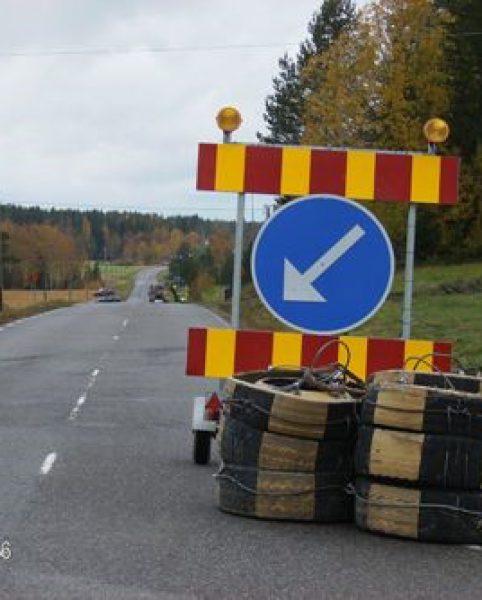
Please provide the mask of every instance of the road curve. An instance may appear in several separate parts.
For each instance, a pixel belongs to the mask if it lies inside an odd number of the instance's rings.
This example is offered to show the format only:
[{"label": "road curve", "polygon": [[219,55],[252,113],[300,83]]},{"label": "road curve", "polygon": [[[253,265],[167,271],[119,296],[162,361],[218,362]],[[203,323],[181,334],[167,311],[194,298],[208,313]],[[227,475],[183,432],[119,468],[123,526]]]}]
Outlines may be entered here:
[{"label": "road curve", "polygon": [[188,326],[220,326],[220,320],[198,305],[148,304],[146,292],[156,270],[140,272],[130,301],[117,304],[91,303],[54,311],[0,329],[0,543],[7,540],[12,553],[10,560],[0,559],[0,599],[57,599],[251,598],[393,598],[476,598],[482,589],[480,574],[481,554],[478,549],[415,543],[368,535],[348,525],[332,526],[257,521],[222,514],[216,509],[213,478],[217,463],[202,468],[191,463],[191,396],[213,386],[205,380],[184,377],[186,333]]}]

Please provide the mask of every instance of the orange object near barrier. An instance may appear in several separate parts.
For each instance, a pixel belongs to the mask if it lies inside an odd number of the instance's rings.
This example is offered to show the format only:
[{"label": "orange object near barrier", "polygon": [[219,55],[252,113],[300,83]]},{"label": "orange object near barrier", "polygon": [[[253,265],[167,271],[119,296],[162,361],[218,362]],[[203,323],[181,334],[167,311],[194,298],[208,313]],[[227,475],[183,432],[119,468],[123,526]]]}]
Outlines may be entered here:
[{"label": "orange object near barrier", "polygon": [[458,185],[460,161],[458,157],[429,155],[418,153],[392,153],[383,151],[328,149],[305,146],[288,146],[229,144],[203,144],[199,144],[197,179],[197,189],[206,191],[235,192],[298,196],[314,194],[334,194],[357,200],[391,202],[447,204],[455,204],[458,200]]},{"label": "orange object near barrier", "polygon": [[[341,336],[312,335],[299,333],[207,328],[190,328],[188,336],[186,375],[219,378],[229,377],[236,373],[254,370],[264,370],[271,366],[283,366],[298,367],[311,365],[319,349],[333,339],[343,343],[329,345],[316,362],[315,367],[337,362],[347,364],[347,347],[351,357],[348,369],[364,380],[371,374],[381,370],[406,368],[421,371],[450,371],[452,347],[451,343],[422,340],[411,340]],[[417,365],[417,358],[428,357]]]}]

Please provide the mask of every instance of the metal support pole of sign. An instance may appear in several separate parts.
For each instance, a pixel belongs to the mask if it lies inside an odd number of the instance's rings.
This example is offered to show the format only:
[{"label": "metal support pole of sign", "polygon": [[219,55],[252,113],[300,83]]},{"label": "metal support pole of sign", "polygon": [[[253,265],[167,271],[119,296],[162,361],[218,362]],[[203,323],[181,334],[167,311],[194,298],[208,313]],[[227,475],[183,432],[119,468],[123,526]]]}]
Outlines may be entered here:
[{"label": "metal support pole of sign", "polygon": [[[409,339],[411,334],[413,289],[414,273],[415,239],[416,241],[416,222],[417,208],[416,204],[410,204],[408,211],[405,268],[404,291],[402,323],[402,339]],[[428,154],[436,154],[436,145],[428,143]]]},{"label": "metal support pole of sign", "polygon": [[243,253],[243,237],[245,206],[245,193],[239,193],[237,199],[237,214],[234,251],[233,282],[232,305],[231,324],[234,329],[238,329],[240,325],[240,309],[241,287],[242,251]]},{"label": "metal support pole of sign", "polygon": [[[235,234],[234,255],[232,287],[231,325],[234,329],[238,329],[240,324],[240,308],[241,286],[241,279],[242,261],[244,226],[245,206],[245,193],[239,193],[237,197],[237,213]],[[223,143],[231,143],[231,132],[223,131]]]},{"label": "metal support pole of sign", "polygon": [[408,212],[407,227],[406,249],[405,268],[404,292],[402,322],[402,339],[409,339],[411,332],[411,317],[412,309],[414,260],[416,232],[416,220],[417,208],[415,204],[410,204]]}]

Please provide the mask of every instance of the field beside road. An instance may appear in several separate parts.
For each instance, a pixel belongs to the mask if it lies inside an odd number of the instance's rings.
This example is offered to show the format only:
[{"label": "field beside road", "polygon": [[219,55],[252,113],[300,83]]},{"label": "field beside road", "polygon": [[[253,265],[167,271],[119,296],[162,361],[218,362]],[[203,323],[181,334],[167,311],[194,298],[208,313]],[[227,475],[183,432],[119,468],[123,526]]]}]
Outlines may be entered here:
[{"label": "field beside road", "polygon": [[[421,266],[415,272],[412,323],[412,338],[453,341],[455,355],[464,365],[476,368],[482,368],[482,329],[481,325],[482,305],[482,262],[444,266]],[[350,333],[354,335],[385,337],[399,337],[401,332],[401,322],[403,291],[403,270],[399,270],[396,275],[392,291],[388,299],[378,313],[363,325]],[[244,286],[241,307],[241,321],[244,328],[275,330],[289,330],[276,320],[262,305],[252,285]],[[207,290],[201,301],[229,321],[231,302],[225,302],[220,288]]]},{"label": "field beside road", "polygon": [[0,312],[0,324],[58,308],[69,306],[76,303],[85,302],[92,299],[93,295],[93,290],[78,289],[74,290],[3,290],[3,311]]},{"label": "field beside road", "polygon": [[[3,297],[4,309],[0,314],[0,324],[20,318],[27,317],[38,313],[79,303],[90,301],[94,298],[94,294],[97,284],[92,281],[92,289],[22,290],[3,290]],[[108,263],[100,263],[100,270],[103,286],[114,288],[123,301],[128,297],[133,288],[136,275],[145,267],[129,265],[116,265]]]},{"label": "field beside road", "polygon": [[88,301],[93,297],[93,290],[81,289],[73,289],[69,290],[3,290],[3,301],[7,309],[25,309],[33,306],[50,304],[65,303],[74,303]]},{"label": "field beside road", "polygon": [[106,262],[99,263],[101,277],[105,287],[113,288],[124,301],[132,291],[137,273],[145,267],[136,265],[123,265],[113,264]]}]

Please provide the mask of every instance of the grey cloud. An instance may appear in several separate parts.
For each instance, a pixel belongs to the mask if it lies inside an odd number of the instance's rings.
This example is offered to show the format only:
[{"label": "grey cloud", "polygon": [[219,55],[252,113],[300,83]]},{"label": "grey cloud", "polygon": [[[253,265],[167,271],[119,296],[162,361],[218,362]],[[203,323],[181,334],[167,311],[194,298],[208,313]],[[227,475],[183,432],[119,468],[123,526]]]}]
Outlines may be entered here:
[{"label": "grey cloud", "polygon": [[[261,128],[265,96],[271,91],[271,80],[277,71],[277,59],[286,50],[296,52],[296,47],[282,45],[277,48],[179,52],[152,54],[144,53],[0,58],[0,200],[28,204],[149,210],[167,213],[205,212],[207,216],[228,216],[233,202],[225,196],[195,192],[197,142],[221,140],[213,118],[223,104],[236,104],[243,113],[244,124],[235,137],[241,141],[255,141],[255,132]],[[0,0],[0,51],[90,48],[203,47],[229,44],[298,43],[305,37],[308,20],[319,4],[313,0],[248,0],[244,2],[215,0],[116,0],[106,1],[94,0]],[[267,198],[257,197],[256,206],[261,207]]]}]

